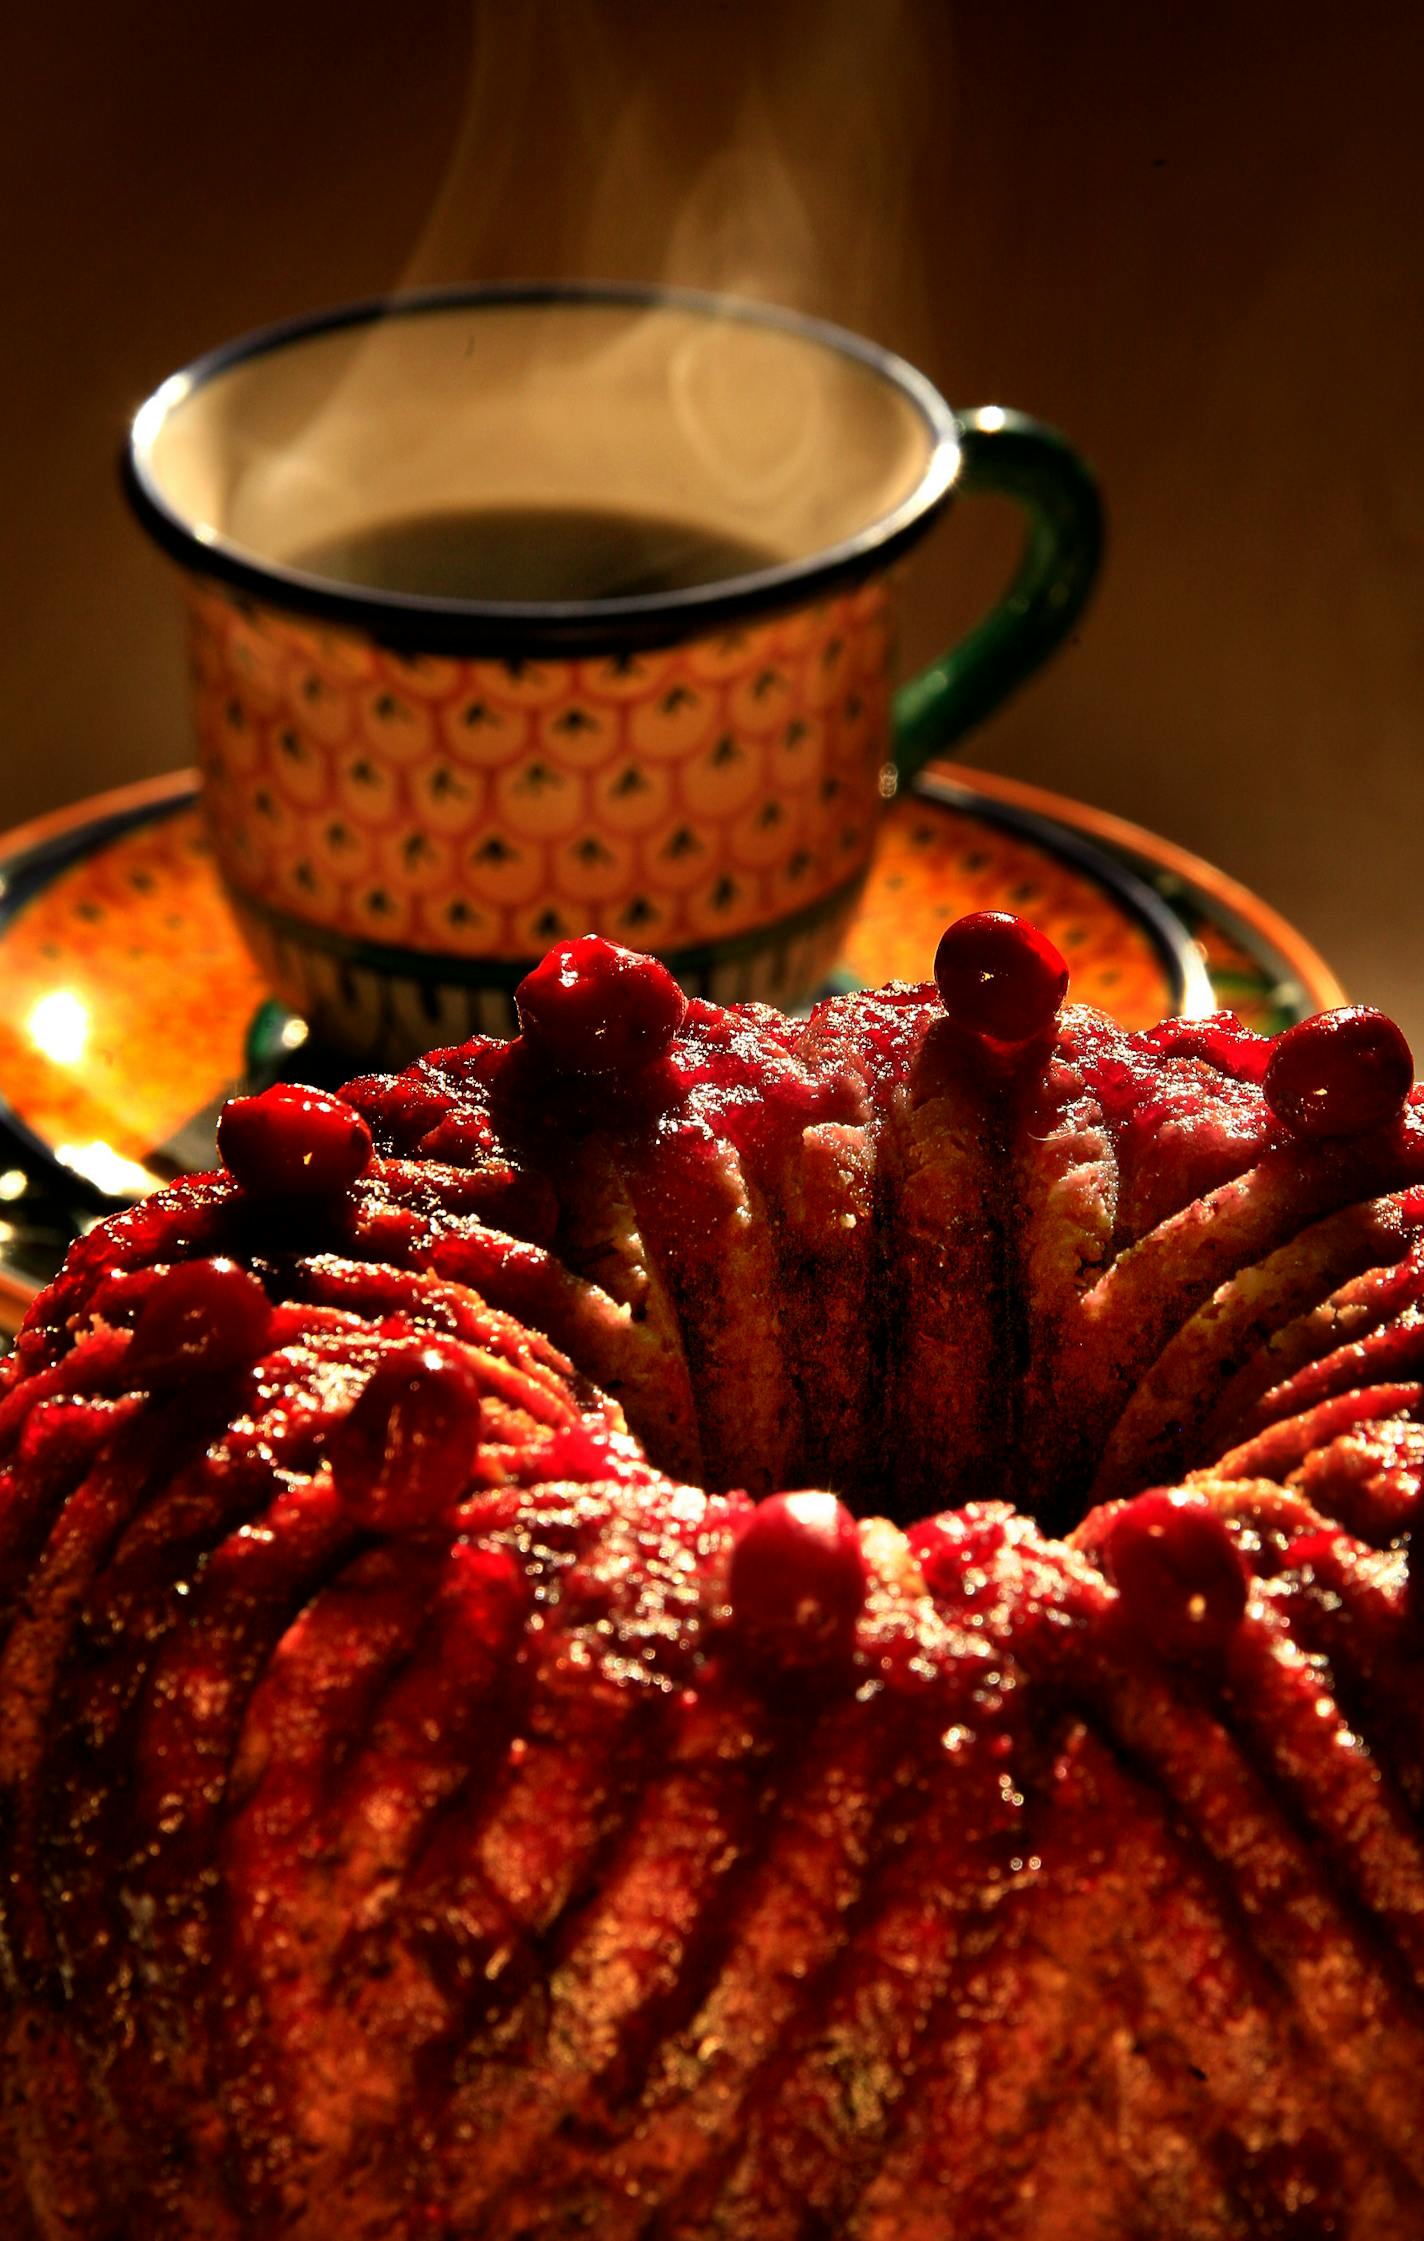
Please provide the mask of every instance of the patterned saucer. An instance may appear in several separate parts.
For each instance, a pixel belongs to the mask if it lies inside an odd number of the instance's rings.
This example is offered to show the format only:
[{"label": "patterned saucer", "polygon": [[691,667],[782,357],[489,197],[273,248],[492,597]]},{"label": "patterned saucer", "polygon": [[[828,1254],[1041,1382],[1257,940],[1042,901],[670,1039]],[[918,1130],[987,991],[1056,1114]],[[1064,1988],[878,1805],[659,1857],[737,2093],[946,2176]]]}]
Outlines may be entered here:
[{"label": "patterned saucer", "polygon": [[[224,1096],[253,1075],[342,1073],[342,1061],[323,1069],[306,1043],[305,1024],[275,1005],[239,940],[217,886],[189,772],[90,799],[0,839],[0,1325],[12,1325],[74,1238],[102,1214],[183,1169],[211,1162],[213,1121]],[[948,765],[928,773],[889,813],[874,872],[844,954],[837,985],[922,978],[943,925],[971,908],[1014,907],[1048,931],[1071,962],[1074,995],[1136,1026],[1168,1013],[1231,1006],[1255,1027],[1271,1030],[1343,998],[1334,977],[1297,934],[1242,887],[1141,830],[1038,790]]]}]

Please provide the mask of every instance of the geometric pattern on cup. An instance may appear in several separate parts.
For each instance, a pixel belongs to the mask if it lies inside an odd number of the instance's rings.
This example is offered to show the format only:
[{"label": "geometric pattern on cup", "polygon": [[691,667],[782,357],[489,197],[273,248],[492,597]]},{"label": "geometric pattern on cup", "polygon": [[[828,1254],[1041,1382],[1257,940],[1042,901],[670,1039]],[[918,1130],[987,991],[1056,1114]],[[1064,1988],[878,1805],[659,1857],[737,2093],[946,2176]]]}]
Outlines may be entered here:
[{"label": "geometric pattern on cup", "polygon": [[[429,1047],[454,1044],[477,1032],[505,1036],[519,1032],[512,994],[517,968],[502,980],[445,980],[438,972],[402,973],[399,958],[370,956],[358,948],[341,955],[251,907],[237,894],[230,898],[243,939],[268,983],[308,1022],[317,1041],[344,1050],[354,1062],[402,1063]],[[754,1001],[785,1006],[825,981],[841,951],[857,899],[854,892],[800,919],[736,941],[728,951],[688,951],[674,957],[677,978],[689,996],[703,995],[719,1003]]]},{"label": "geometric pattern on cup", "polygon": [[812,907],[866,870],[880,824],[879,769],[888,754],[891,636],[884,580],[770,619],[630,656],[526,661],[411,656],[379,647],[356,631],[310,622],[193,579],[186,586],[196,736],[215,848],[226,882],[254,903],[362,941],[468,958],[527,959],[563,936],[593,930],[636,946],[671,949],[715,943]]}]

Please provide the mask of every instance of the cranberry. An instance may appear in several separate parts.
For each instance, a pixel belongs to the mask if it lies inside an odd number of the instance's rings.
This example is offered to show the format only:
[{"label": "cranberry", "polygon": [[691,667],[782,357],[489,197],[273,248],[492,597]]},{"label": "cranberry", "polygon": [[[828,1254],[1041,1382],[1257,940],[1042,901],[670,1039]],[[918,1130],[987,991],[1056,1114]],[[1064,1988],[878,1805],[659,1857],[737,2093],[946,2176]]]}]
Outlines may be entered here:
[{"label": "cranberry", "polygon": [[933,972],[946,1013],[956,1025],[1003,1044],[1022,1044],[1050,1028],[1066,993],[1069,977],[1067,964],[1051,941],[1028,922],[1008,912],[986,911],[969,914],[950,926],[939,941]]},{"label": "cranberry", "polygon": [[219,1257],[180,1263],[159,1274],[144,1298],[126,1360],[127,1373],[136,1383],[155,1387],[179,1383],[191,1375],[226,1370],[261,1354],[272,1314],[267,1296],[258,1278],[231,1259]]},{"label": "cranberry", "polygon": [[847,1656],[865,1596],[866,1580],[856,1521],[835,1496],[822,1490],[775,1494],[756,1506],[734,1549],[730,1569],[730,1598],[734,1631],[743,1648],[790,1669],[822,1666]]},{"label": "cranberry", "polygon": [[1248,1595],[1247,1570],[1228,1526],[1204,1497],[1181,1490],[1145,1492],[1118,1512],[1102,1543],[1105,1565],[1120,1594],[1122,1612],[1135,1632],[1172,1660],[1192,1660],[1221,1654],[1245,1612]]},{"label": "cranberry", "polygon": [[1367,1006],[1351,1006],[1320,1014],[1285,1030],[1274,1043],[1264,1076],[1264,1095],[1273,1114],[1295,1133],[1314,1138],[1349,1137],[1397,1119],[1414,1081],[1414,1065],[1410,1047],[1399,1027],[1383,1013]]},{"label": "cranberry", "polygon": [[539,1053],[561,1069],[598,1075],[641,1068],[663,1056],[686,1016],[687,1000],[666,967],[654,958],[627,949],[593,934],[557,946],[520,982],[514,997],[524,1037]]},{"label": "cranberry", "polygon": [[341,1500],[359,1525],[389,1533],[418,1529],[452,1506],[463,1495],[480,1430],[481,1400],[475,1374],[463,1360],[431,1347],[399,1353],[380,1362],[349,1414],[335,1429],[327,1450]]},{"label": "cranberry", "polygon": [[252,1191],[273,1196],[343,1192],[365,1171],[372,1155],[372,1136],[367,1122],[349,1103],[308,1086],[278,1084],[256,1096],[234,1098],[225,1104],[217,1128],[218,1149],[225,1165],[238,1181]]}]

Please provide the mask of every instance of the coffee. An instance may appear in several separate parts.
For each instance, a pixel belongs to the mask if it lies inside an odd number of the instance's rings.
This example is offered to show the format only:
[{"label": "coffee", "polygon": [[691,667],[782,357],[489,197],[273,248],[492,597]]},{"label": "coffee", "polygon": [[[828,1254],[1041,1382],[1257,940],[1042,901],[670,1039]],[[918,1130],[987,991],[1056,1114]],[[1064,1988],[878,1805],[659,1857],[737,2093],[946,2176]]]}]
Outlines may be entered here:
[{"label": "coffee", "polygon": [[765,569],[784,557],[754,541],[698,524],[636,511],[533,505],[433,511],[372,523],[320,541],[291,556],[291,565],[331,581],[418,597],[496,602],[566,602],[633,598],[705,586]]}]

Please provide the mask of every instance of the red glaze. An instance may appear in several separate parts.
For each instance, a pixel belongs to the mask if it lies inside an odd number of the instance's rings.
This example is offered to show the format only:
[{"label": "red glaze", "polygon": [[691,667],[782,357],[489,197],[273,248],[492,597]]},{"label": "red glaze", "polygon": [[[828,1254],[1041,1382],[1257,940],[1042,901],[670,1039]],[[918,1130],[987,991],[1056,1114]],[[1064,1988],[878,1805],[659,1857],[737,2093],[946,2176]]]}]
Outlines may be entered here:
[{"label": "red glaze", "polygon": [[277,1084],[259,1095],[228,1100],[217,1124],[218,1150],[227,1168],[246,1189],[272,1196],[331,1194],[346,1190],[366,1170],[372,1155],[372,1136],[365,1118],[346,1102],[309,1086]]},{"label": "red glaze", "polygon": [[934,962],[934,976],[946,1013],[955,1024],[1000,1043],[1020,1044],[1043,1033],[1052,1023],[1066,994],[1069,978],[1068,965],[1052,942],[1030,923],[1010,913],[987,911],[969,914],[950,925],[940,940]]},{"label": "red glaze", "polygon": [[473,1373],[461,1360],[430,1347],[386,1359],[376,1369],[353,1408],[331,1436],[327,1451],[343,1506],[366,1528],[389,1533],[417,1530],[452,1507],[465,1491],[481,1424],[481,1399]]},{"label": "red glaze", "polygon": [[1273,1046],[1270,1039],[1248,1030],[1232,1012],[1221,1011],[1197,1019],[1169,1019],[1141,1032],[1138,1040],[1142,1049],[1174,1058],[1197,1058],[1237,1081],[1260,1083]]},{"label": "red glaze", "polygon": [[1224,1650],[1244,1614],[1248,1594],[1247,1573],[1230,1530],[1204,1498],[1182,1490],[1156,1490],[1128,1503],[1110,1526],[1103,1544],[1104,1561],[1121,1597],[1121,1607],[1134,1632],[1171,1660],[1212,1658]]},{"label": "red glaze", "polygon": [[994,1565],[1015,1521],[1011,1508],[1003,1502],[977,1503],[918,1522],[909,1528],[907,1538],[930,1593],[941,1606],[959,1612],[971,1605],[977,1596],[991,1592]]},{"label": "red glaze", "polygon": [[545,1059],[561,1069],[579,1073],[602,1074],[640,1069],[666,1053],[687,1013],[687,1000],[668,970],[655,958],[628,950],[597,935],[587,935],[553,948],[516,988],[515,1003],[524,1037]]},{"label": "red glaze", "polygon": [[733,1628],[742,1647],[788,1669],[825,1665],[847,1655],[865,1598],[866,1576],[855,1518],[833,1494],[818,1491],[773,1494],[756,1506],[733,1551],[729,1575]]},{"label": "red glaze", "polygon": [[1340,1528],[1330,1525],[1299,1535],[1290,1543],[1285,1555],[1285,1563],[1293,1570],[1312,1569],[1317,1564],[1338,1556],[1342,1536]]},{"label": "red glaze", "polygon": [[1413,1082],[1413,1057],[1402,1031],[1389,1017],[1368,1006],[1351,1006],[1320,1014],[1287,1030],[1277,1038],[1265,1070],[1264,1093],[1273,1114],[1296,1134],[1316,1138],[1349,1137],[1389,1123],[1400,1114]]},{"label": "red glaze", "polygon": [[[1151,1047],[1087,1013],[1067,1013],[1051,1046],[977,1044],[923,988],[832,1000],[804,1030],[752,1006],[694,1006],[665,1058],[633,1077],[559,1075],[526,1044],[451,1053],[413,1085],[353,1086],[386,1156],[350,1199],[254,1201],[226,1178],[189,1181],[84,1238],[0,1373],[0,1587],[7,1731],[0,1865],[10,2066],[0,2185],[25,2230],[196,2241],[209,2234],[671,2234],[1072,2232],[1091,2203],[1099,2232],[1419,2241],[1424,1657],[1400,1605],[1424,1425],[1424,1131],[1404,1126],[1320,1156],[1271,1122],[1246,1043],[1219,1022]],[[274,1306],[260,1373],[151,1399],[127,1374],[145,1304],[178,1267],[256,1243]],[[1191,1378],[1260,1459],[1184,1496],[1103,1508],[1060,1543],[1008,1505],[1027,1489],[1067,1520],[1129,1390],[1171,1435]],[[690,1480],[745,1486],[719,1445],[752,1419],[779,1443],[765,1485],[832,1484],[863,1507],[915,1517],[967,1452],[976,1394],[1000,1414],[1016,1398],[1003,1449],[977,1448],[966,1501],[899,1538],[870,1525],[871,1592],[849,1520],[831,1495],[703,1498]],[[631,1354],[659,1301],[625,1285],[615,1315],[494,1217],[532,1221],[547,1188],[568,1250],[603,1279],[624,1236],[668,1294],[668,1344]],[[706,1448],[675,1482],[655,1472],[592,1387],[609,1381],[657,1424],[684,1340]],[[1005,1294],[985,1297],[938,1250],[985,1221],[1001,1225]],[[986,1056],[1026,1091],[973,1129]],[[1196,1196],[1263,1166],[1199,1220]],[[1244,1622],[1237,1553],[1263,1582]],[[539,1102],[494,1096],[520,1067]]]},{"label": "red glaze", "polygon": [[217,1257],[177,1264],[160,1275],[146,1293],[125,1364],[125,1372],[136,1384],[158,1387],[178,1384],[189,1376],[229,1369],[261,1353],[271,1319],[271,1308],[259,1278],[230,1259]]}]

